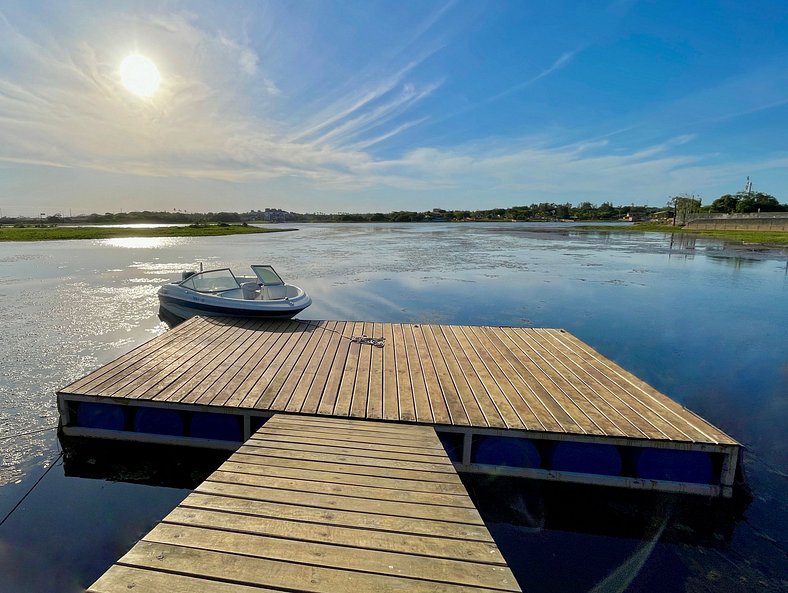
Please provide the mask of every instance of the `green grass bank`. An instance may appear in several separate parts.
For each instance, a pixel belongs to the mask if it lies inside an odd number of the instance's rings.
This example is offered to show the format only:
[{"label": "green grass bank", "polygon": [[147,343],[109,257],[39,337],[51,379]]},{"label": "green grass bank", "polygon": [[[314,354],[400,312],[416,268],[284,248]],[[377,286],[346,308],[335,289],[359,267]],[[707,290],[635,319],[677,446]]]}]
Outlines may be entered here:
[{"label": "green grass bank", "polygon": [[576,228],[583,230],[614,232],[654,232],[677,233],[689,235],[715,238],[749,244],[780,246],[788,245],[788,232],[721,230],[704,230],[686,229],[669,225],[643,223],[630,226],[583,225]]},{"label": "green grass bank", "polygon": [[201,225],[196,226],[161,227],[153,228],[114,228],[85,226],[81,227],[34,227],[0,227],[0,241],[37,241],[60,240],[101,239],[136,237],[194,237],[268,233],[295,230],[291,228],[266,228],[238,225]]}]

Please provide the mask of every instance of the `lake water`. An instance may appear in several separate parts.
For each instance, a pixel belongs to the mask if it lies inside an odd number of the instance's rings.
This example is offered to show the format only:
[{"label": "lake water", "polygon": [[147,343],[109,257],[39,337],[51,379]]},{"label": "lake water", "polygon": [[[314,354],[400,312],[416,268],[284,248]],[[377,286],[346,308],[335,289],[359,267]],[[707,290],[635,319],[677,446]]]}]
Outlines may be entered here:
[{"label": "lake water", "polygon": [[[788,533],[788,252],[729,247],[717,240],[674,240],[670,235],[582,232],[569,225],[497,224],[301,225],[297,232],[206,238],[156,238],[0,244],[0,522],[39,479],[30,494],[0,526],[0,590],[9,592],[82,591],[187,494],[187,486],[210,470],[179,458],[152,465],[135,456],[119,466],[95,453],[75,456],[64,467],[54,429],[57,419],[54,391],[167,329],[157,316],[156,289],[186,268],[229,266],[242,273],[250,263],[272,263],[285,279],[306,288],[315,302],[300,318],[562,327],[747,445],[744,465],[752,500],[741,494],[733,503],[719,504],[702,499],[487,478],[468,480],[469,488],[524,591],[651,592],[676,591],[784,591],[788,585],[786,550]],[[177,474],[169,487],[148,485],[169,472]]]}]

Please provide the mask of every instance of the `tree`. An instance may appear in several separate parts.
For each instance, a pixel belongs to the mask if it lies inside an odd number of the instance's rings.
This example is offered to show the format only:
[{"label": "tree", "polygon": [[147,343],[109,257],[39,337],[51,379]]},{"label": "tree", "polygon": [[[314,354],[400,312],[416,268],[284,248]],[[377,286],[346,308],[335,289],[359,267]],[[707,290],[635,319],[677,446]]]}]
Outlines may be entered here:
[{"label": "tree", "polygon": [[731,213],[735,212],[739,199],[738,195],[726,194],[713,201],[710,207],[710,212],[719,213]]},{"label": "tree", "polygon": [[700,212],[702,200],[693,194],[686,194],[686,193],[671,197],[668,201],[668,205],[674,207],[674,224],[685,224],[687,215]]},{"label": "tree", "polygon": [[763,212],[768,212],[783,211],[784,207],[780,204],[776,198],[768,194],[761,192],[754,192],[748,193],[740,192],[737,196],[739,199],[736,205],[736,212],[740,213]]}]

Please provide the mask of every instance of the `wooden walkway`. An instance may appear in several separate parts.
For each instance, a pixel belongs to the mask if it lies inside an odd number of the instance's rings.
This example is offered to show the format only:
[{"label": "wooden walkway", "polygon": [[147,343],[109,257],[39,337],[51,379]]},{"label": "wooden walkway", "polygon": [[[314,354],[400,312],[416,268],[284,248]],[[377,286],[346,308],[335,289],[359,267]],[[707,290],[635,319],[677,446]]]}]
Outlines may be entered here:
[{"label": "wooden walkway", "polygon": [[512,592],[520,590],[431,427],[395,425],[341,419],[279,415],[274,416],[223,465],[87,590],[93,593],[157,593],[162,592],[241,593],[285,591],[318,593],[411,592]]},{"label": "wooden walkway", "polygon": [[[82,396],[163,403],[284,412],[481,428],[521,429],[529,431],[729,445],[738,445],[732,438],[628,372],[564,330],[328,321],[307,322],[292,320],[276,322],[194,318],[60,390],[60,396]],[[351,338],[367,335],[386,339],[383,349],[354,342]]]},{"label": "wooden walkway", "polygon": [[[269,415],[281,413],[431,425],[438,431],[458,470],[713,495],[730,495],[738,461],[739,444],[714,426],[661,393],[564,330],[362,322],[193,318],[57,392],[64,435],[237,449]],[[229,425],[234,437],[214,436],[202,429],[208,424]],[[690,474],[673,471],[677,466],[705,466]],[[384,340],[381,348],[358,340],[365,336]],[[593,461],[581,466],[570,462],[579,456]],[[518,451],[519,460],[509,461],[505,450]],[[563,455],[570,463],[554,462]]]}]

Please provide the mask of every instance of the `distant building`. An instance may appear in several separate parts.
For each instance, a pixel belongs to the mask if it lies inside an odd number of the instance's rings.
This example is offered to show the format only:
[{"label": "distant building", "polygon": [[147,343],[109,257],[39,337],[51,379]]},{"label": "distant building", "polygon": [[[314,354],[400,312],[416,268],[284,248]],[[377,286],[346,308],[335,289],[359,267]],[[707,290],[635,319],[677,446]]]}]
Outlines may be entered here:
[{"label": "distant building", "polygon": [[292,216],[290,212],[279,209],[266,208],[261,214],[263,220],[270,222],[284,222],[291,219]]},{"label": "distant building", "polygon": [[631,222],[638,222],[643,221],[647,219],[646,213],[642,211],[629,211],[623,218],[624,221]]}]

